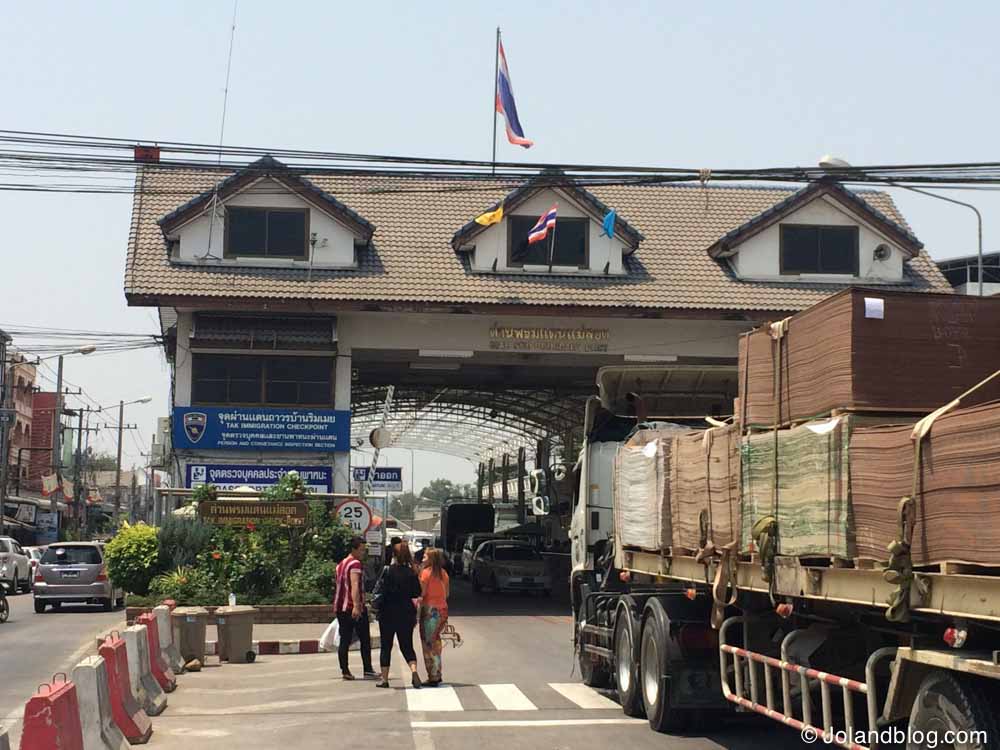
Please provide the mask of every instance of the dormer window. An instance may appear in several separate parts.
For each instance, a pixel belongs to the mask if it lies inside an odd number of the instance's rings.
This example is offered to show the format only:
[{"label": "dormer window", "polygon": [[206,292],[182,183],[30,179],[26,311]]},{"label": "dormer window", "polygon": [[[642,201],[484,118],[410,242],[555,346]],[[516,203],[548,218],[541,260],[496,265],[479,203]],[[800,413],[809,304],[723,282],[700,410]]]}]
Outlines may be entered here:
[{"label": "dormer window", "polygon": [[508,218],[508,248],[507,267],[512,268],[523,268],[527,266],[537,266],[546,267],[550,265],[550,249],[552,266],[586,269],[590,268],[589,239],[589,220],[585,218],[557,218],[553,247],[551,237],[533,244],[528,244],[528,234],[538,220],[538,216],[523,216],[515,215]]},{"label": "dormer window", "polygon": [[787,275],[816,274],[857,276],[859,272],[859,230],[857,226],[833,226],[782,224],[780,228],[780,274]]},{"label": "dormer window", "polygon": [[303,259],[308,258],[309,212],[305,209],[279,209],[227,206],[225,220],[225,257],[239,257]]}]

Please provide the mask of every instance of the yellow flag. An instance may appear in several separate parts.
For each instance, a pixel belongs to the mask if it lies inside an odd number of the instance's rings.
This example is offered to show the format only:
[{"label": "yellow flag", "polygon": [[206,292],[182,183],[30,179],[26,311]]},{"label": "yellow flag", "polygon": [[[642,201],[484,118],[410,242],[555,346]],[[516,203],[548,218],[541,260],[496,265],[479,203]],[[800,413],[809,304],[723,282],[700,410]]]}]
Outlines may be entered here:
[{"label": "yellow flag", "polygon": [[483,226],[489,226],[500,222],[503,217],[503,205],[501,204],[496,210],[484,213],[476,218],[475,222]]}]

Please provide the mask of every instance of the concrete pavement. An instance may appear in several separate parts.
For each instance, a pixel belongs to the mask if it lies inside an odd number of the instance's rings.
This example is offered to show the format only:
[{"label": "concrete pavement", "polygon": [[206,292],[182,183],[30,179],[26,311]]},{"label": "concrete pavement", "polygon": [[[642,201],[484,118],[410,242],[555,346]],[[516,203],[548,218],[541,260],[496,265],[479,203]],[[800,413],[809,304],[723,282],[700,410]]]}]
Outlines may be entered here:
[{"label": "concrete pavement", "polygon": [[[390,746],[420,750],[510,750],[514,748],[584,748],[617,745],[641,750],[731,748],[735,750],[754,747],[798,748],[798,736],[764,720],[738,719],[730,725],[703,728],[681,738],[653,734],[645,721],[626,718],[610,696],[582,686],[575,675],[568,604],[563,600],[473,593],[463,581],[453,586],[452,621],[465,639],[462,648],[445,647],[444,664],[445,687],[413,691],[398,651],[393,652],[392,690],[377,689],[373,681],[342,682],[335,655],[261,656],[255,664],[210,666],[198,674],[184,675],[167,711],[156,719],[150,747],[168,750],[196,747],[245,748],[359,746]],[[354,652],[351,667],[360,675],[359,657]]]},{"label": "concrete pavement", "polygon": [[11,609],[9,621],[0,625],[0,724],[11,730],[11,745],[16,748],[25,703],[41,683],[49,681],[55,672],[69,672],[82,657],[93,652],[95,636],[115,628],[124,629],[123,611],[105,612],[98,607],[88,606],[64,606],[57,613],[50,609],[41,615],[34,612],[31,593],[8,596]]}]

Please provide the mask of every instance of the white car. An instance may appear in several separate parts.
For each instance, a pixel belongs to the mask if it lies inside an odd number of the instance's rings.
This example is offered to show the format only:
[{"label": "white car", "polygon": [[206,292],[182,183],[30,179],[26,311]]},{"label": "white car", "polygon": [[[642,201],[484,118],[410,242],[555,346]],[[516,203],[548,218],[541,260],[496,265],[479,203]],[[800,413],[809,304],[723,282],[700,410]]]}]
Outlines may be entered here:
[{"label": "white car", "polygon": [[0,579],[8,584],[11,593],[22,591],[26,592],[30,590],[32,585],[32,573],[28,556],[17,541],[9,537],[0,537]]},{"label": "white car", "polygon": [[38,564],[47,548],[46,546],[23,547],[24,552],[28,555],[32,583],[34,579],[37,570]]}]

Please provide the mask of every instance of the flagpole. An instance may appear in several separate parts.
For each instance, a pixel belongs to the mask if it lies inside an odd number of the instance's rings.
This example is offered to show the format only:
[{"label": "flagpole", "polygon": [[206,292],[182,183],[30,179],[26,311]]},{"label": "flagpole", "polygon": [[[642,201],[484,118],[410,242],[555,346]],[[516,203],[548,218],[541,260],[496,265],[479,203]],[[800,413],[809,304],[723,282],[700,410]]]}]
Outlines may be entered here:
[{"label": "flagpole", "polygon": [[494,86],[494,94],[491,108],[493,121],[492,154],[492,163],[491,174],[495,174],[496,157],[497,119],[496,104],[498,93],[499,52],[500,46],[500,27],[498,26],[496,30],[495,59]]},{"label": "flagpole", "polygon": [[549,256],[548,272],[551,273],[553,265],[554,245],[556,230],[557,218],[555,223],[553,222],[550,247]]}]

